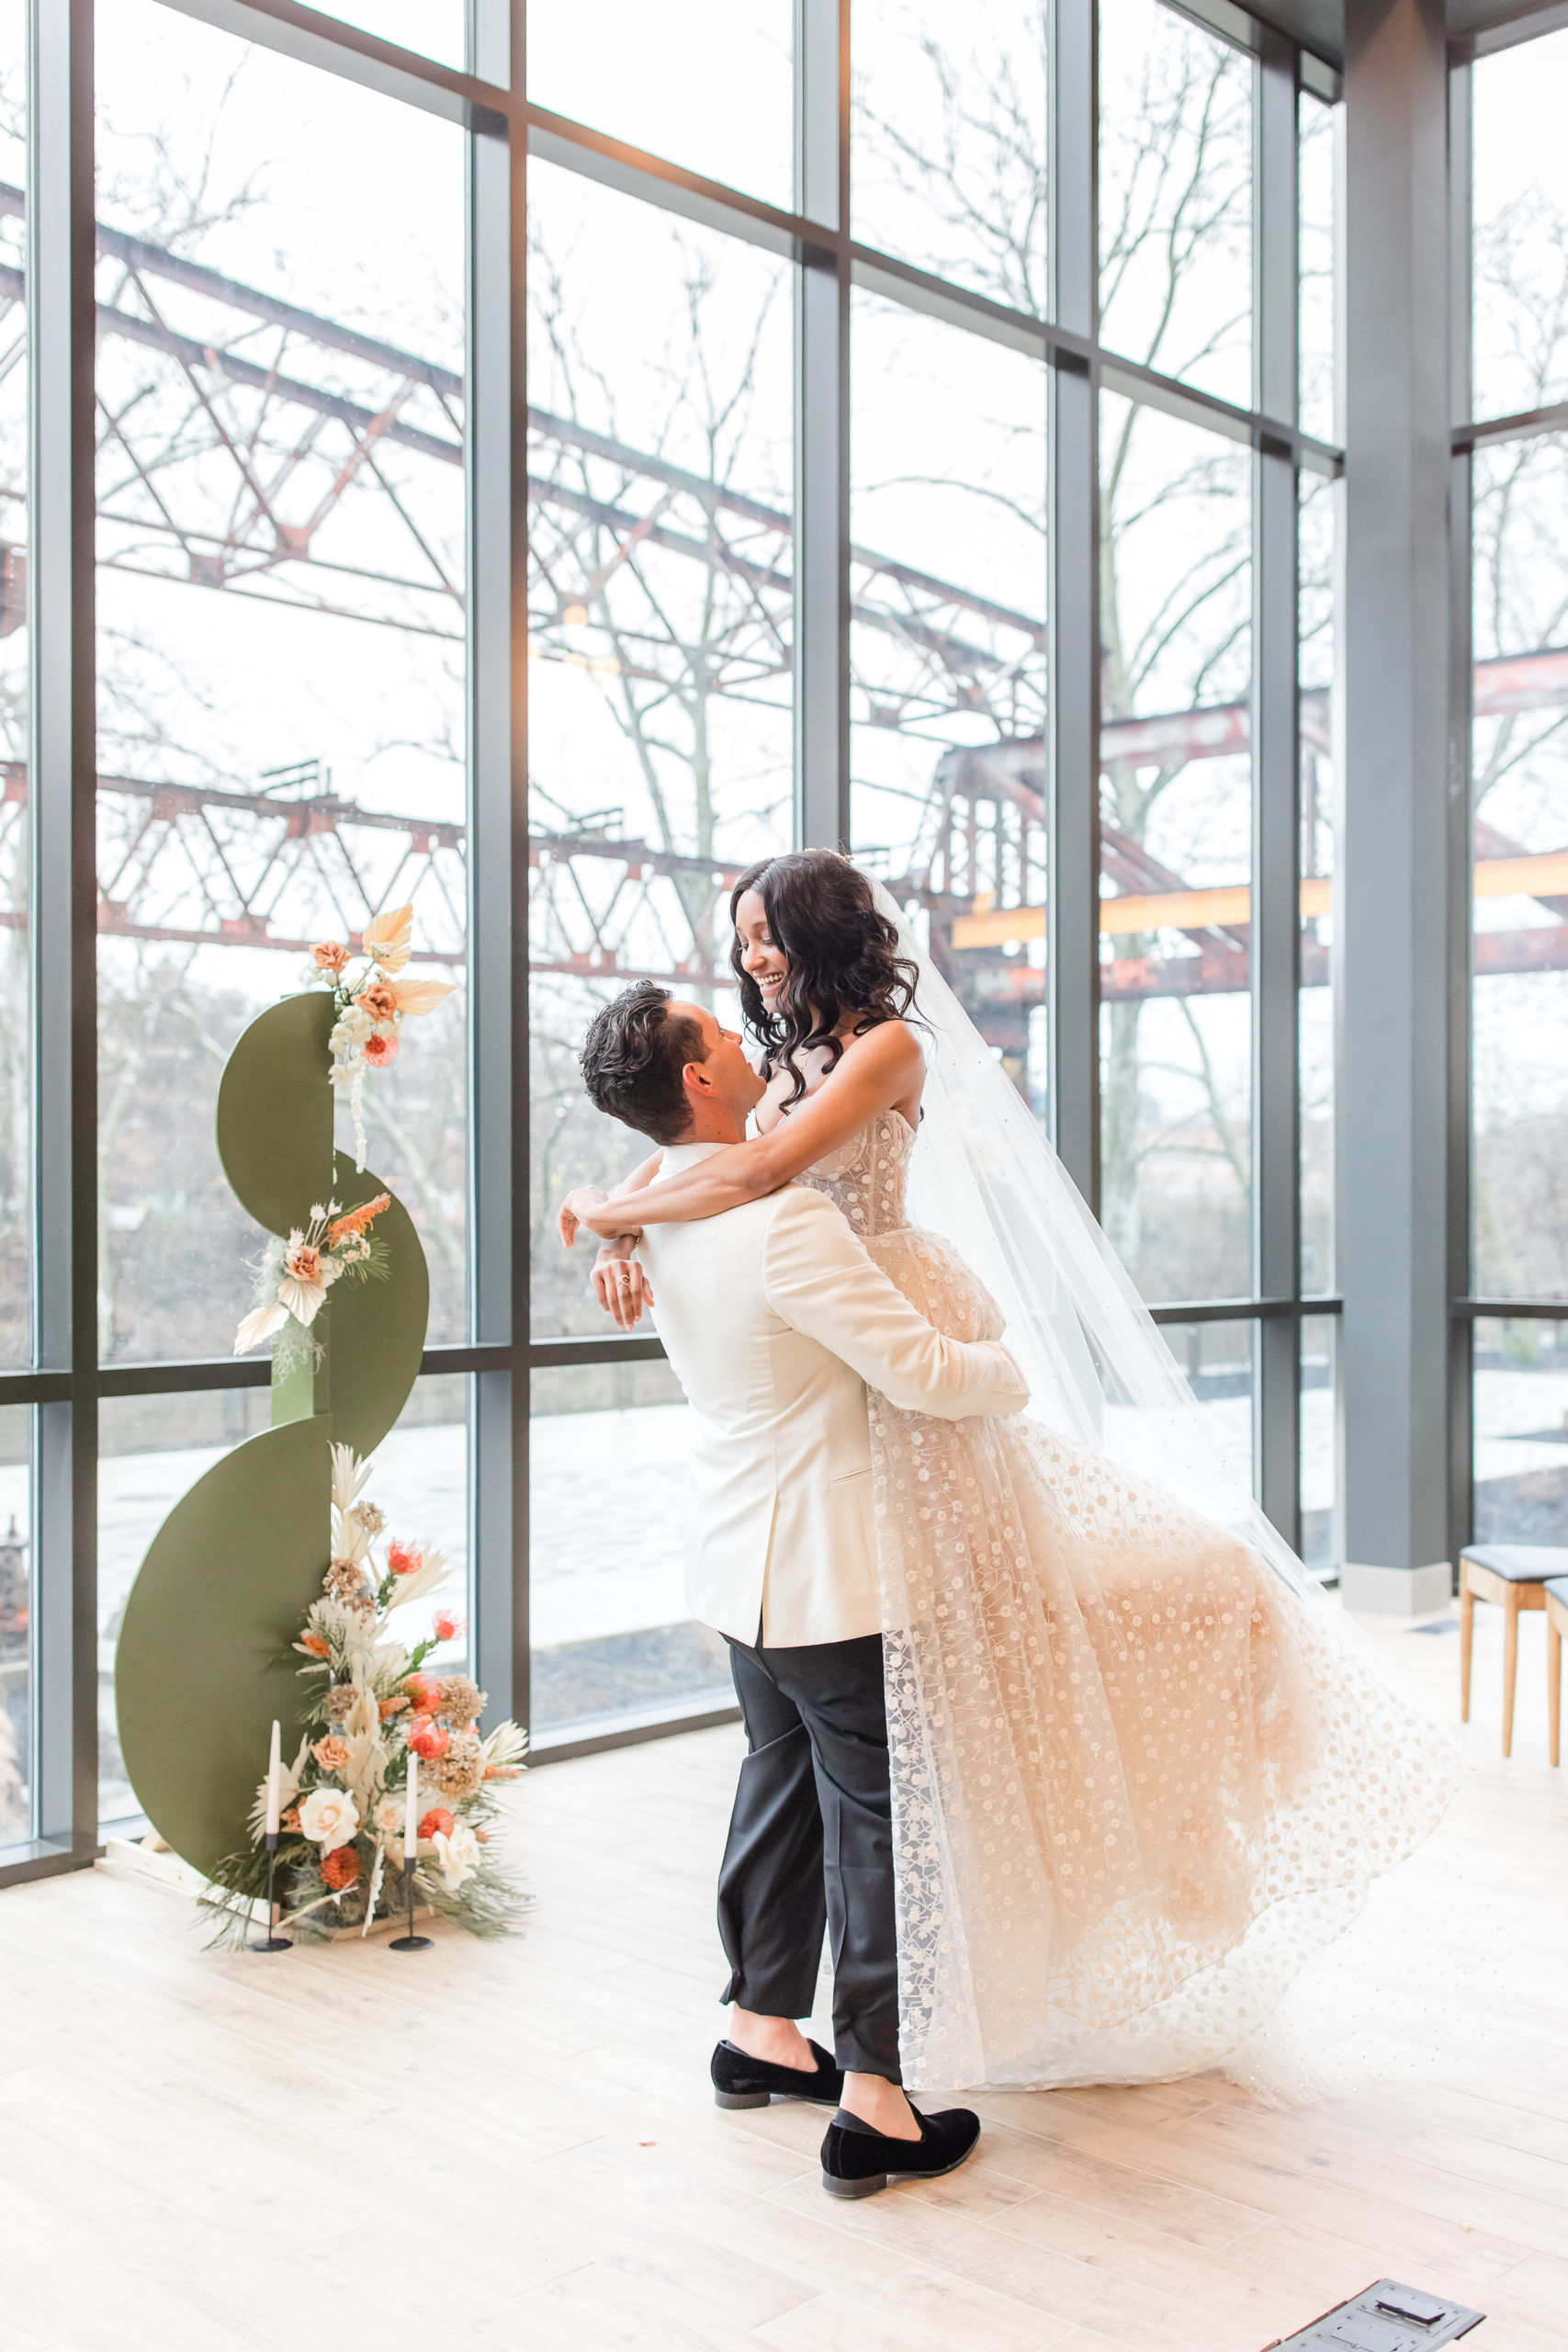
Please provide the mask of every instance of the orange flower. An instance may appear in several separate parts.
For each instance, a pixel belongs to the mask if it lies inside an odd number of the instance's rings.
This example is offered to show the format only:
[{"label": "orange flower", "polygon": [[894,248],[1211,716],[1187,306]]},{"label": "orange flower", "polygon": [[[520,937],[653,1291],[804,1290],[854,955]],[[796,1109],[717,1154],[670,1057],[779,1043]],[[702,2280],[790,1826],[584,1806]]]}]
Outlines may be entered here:
[{"label": "orange flower", "polygon": [[389,1570],[395,1576],[402,1577],[418,1574],[423,1566],[423,1554],[419,1551],[397,1543],[389,1544],[387,1557]]},{"label": "orange flower", "polygon": [[284,1811],[280,1817],[280,1828],[282,1832],[296,1834],[300,1832],[300,1819],[298,1806],[292,1806]]},{"label": "orange flower", "polygon": [[416,1671],[406,1678],[404,1687],[408,1702],[417,1713],[433,1714],[440,1702],[439,1684],[436,1678]]},{"label": "orange flower", "polygon": [[421,1840],[432,1839],[439,1832],[450,1835],[456,1827],[454,1815],[445,1807],[437,1806],[430,1809],[419,1821],[417,1834]]},{"label": "orange flower", "polygon": [[326,1244],[330,1248],[345,1237],[361,1235],[377,1216],[390,1204],[391,1196],[385,1192],[371,1200],[336,1218],[327,1228]]},{"label": "orange flower", "polygon": [[465,1622],[444,1611],[435,1615],[434,1630],[438,1640],[444,1642],[453,1640],[465,1630]]},{"label": "orange flower", "polygon": [[295,1646],[311,1656],[322,1659],[328,1658],[330,1655],[329,1647],[323,1637],[314,1633],[307,1633]]},{"label": "orange flower", "polygon": [[398,1038],[389,1034],[375,1032],[366,1041],[362,1050],[365,1062],[372,1068],[389,1067],[396,1058],[400,1050]]},{"label": "orange flower", "polygon": [[335,977],[343,971],[350,960],[350,954],[347,948],[336,943],[323,942],[313,945],[310,952],[318,970]]},{"label": "orange flower", "polygon": [[432,1759],[444,1754],[449,1744],[449,1734],[433,1722],[423,1721],[411,1730],[408,1738],[408,1747],[423,1758]]},{"label": "orange flower", "polygon": [[372,978],[358,993],[355,1001],[360,1009],[377,1024],[390,1024],[395,1019],[399,1011],[398,1000],[391,987],[381,978]]},{"label": "orange flower", "polygon": [[409,1704],[408,1699],[400,1694],[390,1698],[381,1700],[378,1703],[378,1717],[383,1722],[406,1709]]},{"label": "orange flower", "polygon": [[354,1845],[344,1845],[333,1849],[322,1856],[320,1864],[321,1875],[325,1885],[333,1892],[342,1893],[355,1883],[361,1872],[361,1855]]}]

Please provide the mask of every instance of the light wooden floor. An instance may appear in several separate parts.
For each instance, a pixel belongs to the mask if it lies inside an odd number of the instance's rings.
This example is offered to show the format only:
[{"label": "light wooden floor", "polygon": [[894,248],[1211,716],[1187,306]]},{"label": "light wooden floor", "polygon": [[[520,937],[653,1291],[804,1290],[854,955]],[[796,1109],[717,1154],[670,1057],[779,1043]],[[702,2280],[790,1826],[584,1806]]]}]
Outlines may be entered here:
[{"label": "light wooden floor", "polygon": [[[1435,1843],[1379,1899],[1319,1996],[1385,2071],[1353,2095],[1307,2110],[1268,2111],[1213,2078],[1145,2090],[986,2098],[982,2153],[952,2179],[838,2206],[818,2187],[819,2111],[790,2105],[729,2117],[713,2109],[705,2076],[721,1979],[710,1895],[739,1736],[724,1729],[537,1771],[518,1789],[513,1852],[539,1895],[525,1934],[491,1947],[448,1938],[418,1959],[353,1943],[270,1959],[207,1956],[178,1897],[96,1872],[0,1894],[0,2342],[11,2352],[330,2344],[341,2347],[509,2346],[520,2352],[864,2352],[985,2346],[985,2352],[1254,2352],[1385,2271],[1486,2308],[1479,2352],[1562,2352],[1568,2331],[1568,1781],[1545,1769],[1540,1619],[1525,1621],[1519,1734],[1511,1765],[1497,1757],[1498,1644],[1493,1618],[1480,1632],[1473,1777]],[[1453,1718],[1457,1638],[1406,1633],[1384,1640],[1394,1663]]]}]

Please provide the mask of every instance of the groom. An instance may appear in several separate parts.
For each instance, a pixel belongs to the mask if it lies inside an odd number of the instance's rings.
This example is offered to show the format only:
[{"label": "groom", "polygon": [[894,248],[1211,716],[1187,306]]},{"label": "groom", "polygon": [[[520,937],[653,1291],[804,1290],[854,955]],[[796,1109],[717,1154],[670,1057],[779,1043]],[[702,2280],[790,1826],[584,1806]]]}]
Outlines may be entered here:
[{"label": "groom", "polygon": [[[919,2116],[900,2088],[894,1862],[866,1384],[905,1408],[950,1419],[1020,1410],[1028,1390],[1003,1347],[942,1337],[903,1297],[821,1192],[793,1185],[706,1220],[649,1227],[638,1247],[652,1280],[656,1324],[693,1411],[693,1510],[687,1542],[690,1607],[727,1639],[748,1740],[719,1883],[719,1926],[732,1973],[722,1998],[734,2003],[730,2036],[716,2049],[711,2074],[721,2107],[757,2108],[779,2093],[837,2106],[822,2148],[824,2187],[838,2196],[865,2196],[895,2177],[931,2177],[961,2163],[978,2139],[979,2120],[966,2109]],[[745,1139],[747,1116],[764,1089],[739,1044],[707,1011],[643,981],[602,1009],[590,1027],[580,1064],[594,1105],[663,1147],[662,1175]],[[811,2010],[825,1924],[834,1962],[835,2064],[795,2022]]]}]

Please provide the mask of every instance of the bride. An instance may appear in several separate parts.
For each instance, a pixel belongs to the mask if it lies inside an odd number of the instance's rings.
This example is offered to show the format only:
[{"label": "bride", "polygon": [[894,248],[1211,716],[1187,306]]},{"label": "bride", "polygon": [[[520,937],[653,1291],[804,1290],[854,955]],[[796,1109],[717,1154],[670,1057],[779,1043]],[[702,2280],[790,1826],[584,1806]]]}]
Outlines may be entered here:
[{"label": "bride", "polygon": [[1032,1385],[1026,1416],[939,1422],[870,1397],[897,1883],[901,2048],[909,2086],[1030,2086],[1163,2079],[1214,2065],[1267,2087],[1263,2029],[1303,1962],[1348,1927],[1372,1882],[1418,1845],[1441,1815],[1460,1775],[1450,1743],[1387,1687],[1344,1614],[1313,1583],[1226,1462],[1142,1304],[1026,1107],[883,889],[833,852],[770,858],[743,874],[731,898],[732,966],[766,1080],[754,1136],[649,1190],[657,1153],[612,1197],[574,1191],[559,1214],[568,1247],[581,1223],[604,1238],[593,1286],[626,1329],[653,1299],[632,1253],[641,1225],[706,1217],[797,1181],[828,1193],[885,1272],[933,1324],[955,1338],[1006,1337]]}]

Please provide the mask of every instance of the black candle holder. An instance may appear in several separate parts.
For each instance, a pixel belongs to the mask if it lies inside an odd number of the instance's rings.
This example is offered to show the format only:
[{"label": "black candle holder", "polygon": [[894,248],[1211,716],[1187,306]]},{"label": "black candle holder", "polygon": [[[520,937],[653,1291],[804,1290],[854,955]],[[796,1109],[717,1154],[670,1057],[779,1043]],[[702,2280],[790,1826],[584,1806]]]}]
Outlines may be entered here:
[{"label": "black candle holder", "polygon": [[275,1831],[267,1833],[265,1839],[268,1855],[267,1900],[267,1933],[264,1938],[249,1940],[247,1949],[260,1952],[276,1952],[292,1949],[292,1939],[279,1937],[274,1931],[276,1922],[274,1889],[276,1853],[280,1836]]},{"label": "black candle holder", "polygon": [[390,1941],[389,1949],[400,1951],[413,1951],[431,1948],[433,1939],[427,1937],[415,1934],[413,1930],[415,1856],[406,1852],[403,1866],[404,1871],[408,1917],[408,1933]]}]

